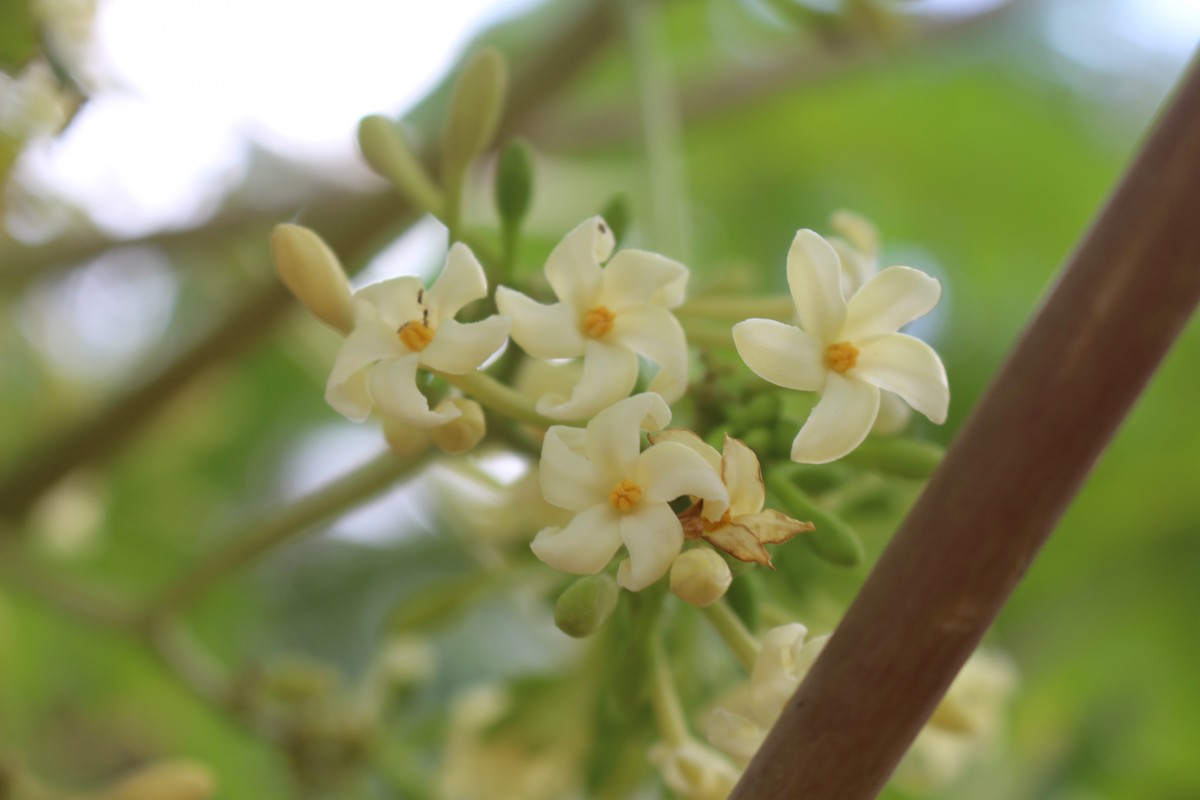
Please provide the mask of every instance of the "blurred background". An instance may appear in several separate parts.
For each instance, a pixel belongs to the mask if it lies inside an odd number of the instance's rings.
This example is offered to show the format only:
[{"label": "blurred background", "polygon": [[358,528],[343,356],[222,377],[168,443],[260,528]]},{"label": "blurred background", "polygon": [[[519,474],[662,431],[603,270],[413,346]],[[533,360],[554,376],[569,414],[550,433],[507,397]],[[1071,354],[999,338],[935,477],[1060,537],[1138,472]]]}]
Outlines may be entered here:
[{"label": "blurred background", "polygon": [[[6,178],[0,257],[0,496],[6,503],[0,573],[0,752],[63,788],[94,786],[149,758],[189,755],[213,767],[228,798],[284,796],[287,760],[182,687],[139,645],[29,591],[38,574],[71,576],[121,600],[147,597],[235,531],[238,521],[327,481],[380,449],[378,431],[342,422],[321,399],[326,370],[338,342],[277,291],[266,239],[275,222],[301,218],[332,241],[362,283],[398,273],[424,274],[441,265],[447,234],[437,221],[411,218],[360,161],[353,136],[358,118],[373,112],[405,118],[416,143],[435,138],[448,70],[483,40],[509,56],[514,90],[501,136],[524,136],[537,153],[529,264],[578,221],[625,196],[636,241],[685,260],[693,269],[692,290],[783,290],[783,258],[797,227],[828,231],[831,211],[851,208],[874,221],[883,235],[882,264],[908,263],[940,278],[946,297],[923,333],[942,352],[952,384],[951,421],[919,432],[943,444],[952,438],[1060,265],[1090,223],[1200,41],[1198,0],[901,0],[887,5],[831,0],[667,0],[653,4],[650,27],[630,29],[612,3],[475,0],[413,5],[375,0],[293,3],[264,0],[2,0],[0,27],[0,166]],[[1192,323],[996,625],[993,640],[1017,662],[1021,683],[1001,751],[944,797],[1063,799],[1200,797],[1200,638],[1193,635],[1200,608],[1200,427],[1190,421],[1200,394],[1200,328]],[[391,608],[455,571],[456,552],[419,533],[439,526],[435,487],[403,485],[218,587],[191,615],[198,636],[227,662],[287,659],[332,665],[334,680],[354,680],[376,660]],[[471,612],[435,640],[446,686],[468,685],[477,674],[523,675],[559,645],[557,631],[529,626],[475,664],[472,648],[500,610]],[[831,598],[847,600],[867,570],[811,569]],[[635,77],[653,75],[659,95],[657,134],[647,137]],[[469,224],[494,229],[485,167],[466,211]],[[887,524],[861,523],[873,554],[904,510],[894,508]]]}]

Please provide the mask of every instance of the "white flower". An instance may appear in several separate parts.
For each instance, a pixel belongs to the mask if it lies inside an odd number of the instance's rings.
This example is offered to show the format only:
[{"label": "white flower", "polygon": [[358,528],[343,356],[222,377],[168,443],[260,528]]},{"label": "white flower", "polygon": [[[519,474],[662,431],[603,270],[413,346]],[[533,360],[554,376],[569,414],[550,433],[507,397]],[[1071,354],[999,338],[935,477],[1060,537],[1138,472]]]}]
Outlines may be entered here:
[{"label": "white flower", "polygon": [[807,629],[803,624],[793,623],[771,629],[763,638],[762,647],[750,677],[748,699],[738,708],[717,707],[710,718],[707,731],[708,739],[714,746],[738,760],[749,763],[770,729],[829,639],[828,635],[806,641]]},{"label": "white flower", "polygon": [[891,266],[872,277],[846,301],[841,290],[842,272],[836,252],[823,238],[809,230],[798,231],[787,258],[787,274],[800,328],[764,318],[747,320],[734,326],[733,333],[738,352],[750,369],[767,381],[790,389],[821,392],[820,400],[793,442],[791,458],[801,463],[825,463],[842,457],[860,444],[875,422],[880,406],[880,390],[892,391],[935,423],[944,422],[950,395],[943,363],[930,346],[916,338],[896,332],[905,324],[931,311],[940,297],[940,283],[922,272],[903,266]]},{"label": "white flower", "polygon": [[365,287],[354,294],[354,326],[338,354],[326,388],[326,399],[332,407],[353,421],[364,421],[374,406],[386,416],[420,427],[440,426],[461,415],[453,403],[442,403],[433,411],[417,385],[418,367],[460,376],[473,371],[503,345],[509,331],[509,319],[496,315],[475,323],[459,323],[453,317],[465,305],[486,295],[486,280],[481,266],[467,247],[458,242],[450,249],[445,267],[431,288],[425,290],[417,277],[400,277]]},{"label": "white flower", "polygon": [[650,761],[659,768],[664,784],[679,797],[688,800],[725,800],[732,791],[740,777],[740,772],[718,753],[700,743],[689,739],[677,745],[670,745],[661,742],[652,747],[649,754]]},{"label": "white flower", "polygon": [[620,251],[602,268],[614,248],[614,236],[603,220],[596,216],[573,229],[551,253],[545,267],[546,276],[560,302],[545,306],[514,290],[499,286],[495,299],[501,313],[512,316],[512,338],[531,356],[542,359],[584,358],[583,372],[569,399],[550,393],[538,400],[537,412],[549,417],[566,420],[587,418],[629,394],[638,378],[638,353],[655,362],[660,370],[647,388],[672,403],[686,391],[688,364],[686,340],[682,327],[668,309],[681,305],[689,272],[684,265],[653,253],[628,249]]},{"label": "white flower", "polygon": [[729,500],[718,474],[695,451],[675,442],[658,443],[641,452],[640,429],[647,423],[656,430],[670,421],[670,411],[661,397],[652,393],[642,393],[618,402],[595,416],[585,429],[552,425],[544,438],[540,468],[542,490],[547,502],[576,514],[564,528],[553,527],[540,530],[530,547],[541,560],[556,568],[574,574],[594,574],[602,570],[624,543],[630,557],[618,569],[618,584],[630,590],[640,590],[662,577],[680,552],[684,539],[682,525],[668,502],[685,495],[703,498],[719,517]]},{"label": "white flower", "polygon": [[765,487],[758,458],[752,450],[740,440],[727,436],[720,454],[692,431],[681,429],[671,429],[651,436],[653,442],[675,441],[700,454],[720,476],[729,494],[728,508],[722,513],[715,513],[701,501],[681,514],[685,535],[689,539],[703,538],[715,547],[742,561],[771,567],[771,556],[763,545],[784,543],[797,534],[815,530],[812,523],[795,520],[777,511],[763,508],[765,501]]}]

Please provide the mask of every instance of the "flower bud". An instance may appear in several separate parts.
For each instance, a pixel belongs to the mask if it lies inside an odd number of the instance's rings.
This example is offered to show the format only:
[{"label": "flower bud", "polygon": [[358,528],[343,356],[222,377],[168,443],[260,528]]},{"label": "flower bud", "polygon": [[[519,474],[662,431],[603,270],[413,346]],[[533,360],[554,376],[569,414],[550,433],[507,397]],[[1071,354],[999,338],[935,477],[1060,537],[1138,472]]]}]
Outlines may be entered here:
[{"label": "flower bud", "polygon": [[867,439],[856,450],[845,457],[845,462],[857,467],[876,470],[887,475],[916,480],[927,480],[943,459],[944,451],[939,445],[919,440],[887,438],[889,439]]},{"label": "flower bud", "polygon": [[670,570],[670,587],[672,592],[686,602],[699,607],[709,606],[724,596],[732,581],[732,574],[726,561],[715,551],[704,547],[699,547],[685,551],[676,558]]},{"label": "flower bud", "polygon": [[337,257],[316,233],[302,226],[291,224],[276,225],[271,237],[271,244],[276,270],[281,279],[294,296],[318,319],[346,335],[353,329],[354,321],[353,304],[349,282]]},{"label": "flower bud", "polygon": [[583,638],[592,634],[605,623],[616,607],[618,590],[615,582],[610,575],[600,574],[578,579],[560,595],[555,608],[555,624],[561,631],[575,638]]},{"label": "flower bud", "polygon": [[370,115],[360,121],[358,129],[358,141],[361,152],[372,170],[392,183],[395,189],[420,208],[438,216],[442,214],[443,199],[441,193],[414,152],[399,125],[389,118],[378,115]]},{"label": "flower bud", "polygon": [[508,144],[501,155],[497,167],[495,181],[495,202],[502,222],[506,228],[516,228],[524,218],[531,204],[533,179],[533,161],[530,147],[524,141],[513,141]]},{"label": "flower bud", "polygon": [[470,451],[486,436],[486,422],[482,408],[479,403],[468,398],[457,397],[444,400],[436,407],[439,414],[448,410],[448,405],[456,408],[461,412],[459,416],[444,425],[430,429],[429,434],[436,445],[447,454],[456,455]]},{"label": "flower bud", "polygon": [[864,553],[862,544],[855,530],[839,516],[818,506],[800,489],[784,478],[773,476],[768,479],[770,489],[788,515],[798,519],[810,520],[816,528],[802,538],[821,558],[835,565],[847,567],[854,567],[862,560]]},{"label": "flower bud", "polygon": [[384,417],[383,426],[383,434],[386,442],[391,450],[403,459],[415,458],[429,447],[431,439],[429,429],[417,427],[391,417]]},{"label": "flower bud", "polygon": [[614,195],[604,207],[600,215],[607,223],[613,234],[614,240],[619,243],[623,241],[629,227],[631,219],[630,205],[628,196],[622,193]]},{"label": "flower bud", "polygon": [[471,161],[487,147],[493,137],[501,115],[507,84],[507,67],[504,58],[496,49],[488,47],[482,50],[466,63],[454,87],[442,142],[443,178],[449,186],[461,179]]},{"label": "flower bud", "polygon": [[195,762],[182,760],[158,761],[136,771],[102,794],[103,800],[206,800],[215,794],[216,782],[212,772],[206,767]]}]

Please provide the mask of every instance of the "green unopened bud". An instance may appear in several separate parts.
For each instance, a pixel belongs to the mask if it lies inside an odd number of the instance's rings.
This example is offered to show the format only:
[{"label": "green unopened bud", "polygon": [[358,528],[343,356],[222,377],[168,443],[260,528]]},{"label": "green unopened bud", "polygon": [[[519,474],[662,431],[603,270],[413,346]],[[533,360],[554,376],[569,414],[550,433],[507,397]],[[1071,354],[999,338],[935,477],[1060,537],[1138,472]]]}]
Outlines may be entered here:
[{"label": "green unopened bud", "polygon": [[916,480],[927,480],[940,463],[944,455],[944,449],[933,443],[912,439],[884,438],[867,440],[844,458],[845,462],[854,466],[874,470],[892,476]]},{"label": "green unopened bud", "polygon": [[519,140],[508,143],[501,155],[497,167],[495,181],[495,202],[503,225],[507,228],[516,229],[526,215],[531,204],[533,184],[533,159],[530,147],[525,142]]},{"label": "green unopened bud", "polygon": [[855,567],[863,558],[863,546],[855,530],[840,517],[818,506],[802,491],[781,474],[777,473],[767,477],[767,485],[784,512],[794,518],[811,521],[816,529],[801,538],[823,559],[838,566]]},{"label": "green unopened bud", "polygon": [[438,407],[438,412],[444,412],[449,404],[461,412],[459,416],[445,424],[430,430],[430,436],[436,445],[447,454],[456,455],[470,451],[486,436],[486,422],[483,410],[479,403],[468,398],[456,397],[444,400]]},{"label": "green unopened bud", "polygon": [[182,760],[159,761],[138,770],[101,795],[104,800],[206,800],[214,795],[216,788],[216,780],[208,768],[195,762]]},{"label": "green unopened bud", "polygon": [[467,62],[455,83],[442,142],[443,177],[448,186],[458,183],[472,160],[487,148],[493,137],[501,116],[508,79],[506,62],[500,52],[492,48],[485,48]]},{"label": "green unopened bud", "polygon": [[392,183],[396,190],[420,208],[438,216],[442,214],[444,201],[441,193],[414,152],[400,126],[390,119],[379,115],[372,115],[361,119],[358,129],[358,139],[360,150],[372,170]]},{"label": "green unopened bud", "polygon": [[573,638],[584,638],[595,632],[608,620],[617,605],[618,587],[611,576],[602,574],[584,577],[578,580],[569,587],[560,595],[555,608],[555,624],[562,631]]},{"label": "green unopened bud", "polygon": [[282,281],[301,304],[315,317],[341,333],[347,334],[353,329],[354,319],[352,295],[348,280],[338,258],[315,232],[302,226],[291,224],[276,225],[271,237],[271,246],[276,270]]},{"label": "green unopened bud", "polygon": [[628,230],[631,219],[628,197],[624,194],[617,194],[612,197],[602,210],[600,216],[605,220],[613,234],[615,241],[619,244],[623,241]]},{"label": "green unopened bud", "polygon": [[732,574],[726,561],[713,550],[706,547],[697,547],[683,553],[676,558],[670,570],[670,587],[672,592],[681,599],[694,606],[703,607],[713,604],[724,596],[732,581]]}]

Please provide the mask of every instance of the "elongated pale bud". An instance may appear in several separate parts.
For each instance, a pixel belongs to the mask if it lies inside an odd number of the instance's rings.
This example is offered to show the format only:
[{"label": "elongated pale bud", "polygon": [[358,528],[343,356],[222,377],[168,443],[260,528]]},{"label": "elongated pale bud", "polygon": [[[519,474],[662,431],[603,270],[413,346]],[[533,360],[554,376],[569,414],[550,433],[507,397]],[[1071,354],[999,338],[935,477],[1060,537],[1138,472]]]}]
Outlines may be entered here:
[{"label": "elongated pale bud", "polygon": [[728,564],[718,553],[706,547],[698,547],[685,551],[676,558],[670,570],[670,587],[672,592],[681,599],[694,606],[703,607],[713,604],[724,596],[732,582],[732,575]]},{"label": "elongated pale bud", "polygon": [[212,772],[206,767],[195,762],[182,760],[156,762],[140,769],[103,793],[102,800],[206,800],[215,794],[216,782]]},{"label": "elongated pale bud", "polygon": [[439,404],[438,411],[444,411],[447,403],[461,411],[459,416],[445,424],[430,430],[430,436],[436,445],[447,454],[456,455],[470,451],[486,436],[486,422],[483,410],[479,403],[468,398],[457,397],[448,399]]},{"label": "elongated pale bud", "polygon": [[443,178],[448,186],[459,181],[472,160],[486,149],[494,135],[502,113],[508,79],[506,62],[500,52],[490,47],[480,51],[466,63],[454,87],[442,141]]},{"label": "elongated pale bud", "polygon": [[507,228],[517,228],[527,213],[531,203],[533,184],[533,159],[530,147],[524,142],[519,140],[508,143],[501,155],[496,169],[495,188],[495,203],[503,225]]},{"label": "elongated pale bud", "polygon": [[384,417],[383,424],[383,434],[388,447],[399,456],[406,459],[413,458],[425,451],[430,445],[431,439],[428,428],[418,428],[407,423],[390,417]]},{"label": "elongated pale bud", "polygon": [[358,129],[358,141],[361,152],[372,170],[392,183],[395,189],[419,208],[439,217],[443,213],[444,199],[441,192],[413,151],[400,126],[391,119],[378,115],[370,115],[360,121]]},{"label": "elongated pale bud", "polygon": [[271,237],[271,246],[276,270],[282,281],[297,299],[315,317],[341,333],[347,334],[353,329],[354,319],[352,295],[348,280],[338,258],[315,232],[302,226],[291,224],[276,225]]},{"label": "elongated pale bud", "polygon": [[608,619],[616,607],[618,592],[617,585],[610,575],[601,574],[580,578],[560,595],[555,608],[555,624],[561,631],[575,638],[584,638],[598,630]]}]

